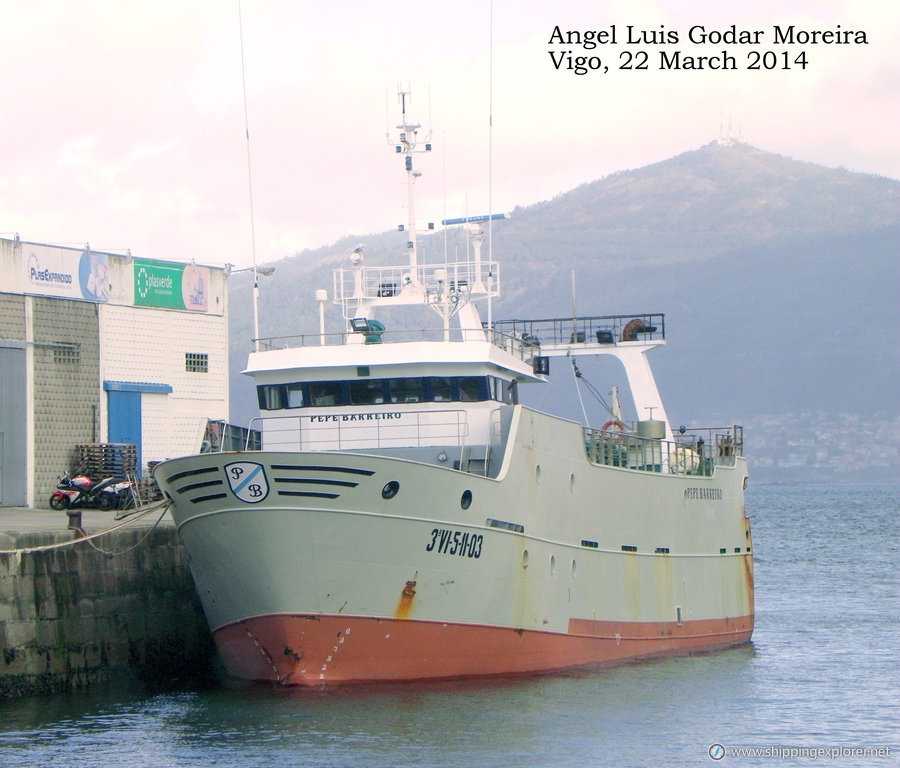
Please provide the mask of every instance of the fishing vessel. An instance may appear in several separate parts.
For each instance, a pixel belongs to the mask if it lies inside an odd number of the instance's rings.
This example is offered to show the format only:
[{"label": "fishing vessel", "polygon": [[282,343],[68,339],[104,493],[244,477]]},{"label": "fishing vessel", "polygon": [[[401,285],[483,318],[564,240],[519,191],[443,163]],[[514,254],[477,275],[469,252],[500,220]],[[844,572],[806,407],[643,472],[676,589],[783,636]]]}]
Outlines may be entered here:
[{"label": "fishing vessel", "polygon": [[[481,253],[485,230],[498,215],[446,220],[445,225],[475,228],[471,257],[420,264],[413,200],[415,154],[431,148],[407,116],[405,98],[395,150],[403,158],[410,197],[405,257],[399,266],[368,265],[359,249],[335,272],[333,300],[343,311],[342,331],[259,341],[244,372],[255,379],[261,416],[254,423],[262,442],[256,450],[206,452],[161,463],[153,471],[188,551],[193,577],[226,671],[239,678],[307,686],[541,673],[730,647],[750,641],[754,620],[752,541],[743,501],[748,474],[741,427],[672,430],[650,367],[647,354],[666,343],[663,313],[494,321],[491,302],[500,292],[499,264]],[[570,370],[575,356],[610,355],[624,367],[637,420],[628,423],[615,403],[607,423],[596,429],[519,403],[519,387],[548,385],[550,366]],[[434,328],[391,328],[388,311],[412,306],[433,310]],[[484,322],[476,302],[488,304]]]}]

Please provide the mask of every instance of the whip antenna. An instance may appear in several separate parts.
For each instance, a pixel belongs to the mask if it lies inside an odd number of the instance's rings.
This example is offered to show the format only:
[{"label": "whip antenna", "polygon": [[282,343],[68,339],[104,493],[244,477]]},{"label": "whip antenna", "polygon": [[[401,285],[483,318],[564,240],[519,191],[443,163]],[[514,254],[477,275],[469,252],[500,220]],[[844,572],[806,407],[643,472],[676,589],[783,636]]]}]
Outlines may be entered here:
[{"label": "whip antenna", "polygon": [[258,310],[259,278],[257,268],[257,261],[255,243],[255,226],[251,166],[250,143],[246,84],[241,5],[239,0],[238,5],[242,79],[247,157],[248,190],[249,194],[249,210],[251,230],[251,240],[253,284],[254,332],[254,340],[255,350],[259,352],[259,333]]}]

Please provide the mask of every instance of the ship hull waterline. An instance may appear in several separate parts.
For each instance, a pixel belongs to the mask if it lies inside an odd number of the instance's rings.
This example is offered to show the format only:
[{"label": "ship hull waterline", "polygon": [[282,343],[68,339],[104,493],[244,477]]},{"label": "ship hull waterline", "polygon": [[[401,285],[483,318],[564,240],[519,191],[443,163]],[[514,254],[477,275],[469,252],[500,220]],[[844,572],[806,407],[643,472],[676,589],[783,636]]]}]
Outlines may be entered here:
[{"label": "ship hull waterline", "polygon": [[593,670],[641,660],[723,650],[748,643],[753,630],[753,616],[677,624],[624,624],[612,622],[592,622],[597,635],[565,634],[499,627],[481,627],[416,620],[312,615],[255,616],[215,630],[214,641],[228,673],[235,678],[293,686],[317,687],[338,685],[537,675],[580,669]]}]

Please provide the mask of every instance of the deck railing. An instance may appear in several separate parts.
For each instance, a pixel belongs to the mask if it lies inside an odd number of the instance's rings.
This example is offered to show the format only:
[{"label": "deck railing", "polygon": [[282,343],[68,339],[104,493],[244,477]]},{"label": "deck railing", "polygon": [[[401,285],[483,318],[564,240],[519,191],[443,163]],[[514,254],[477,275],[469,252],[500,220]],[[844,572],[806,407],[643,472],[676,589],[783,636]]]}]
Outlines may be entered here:
[{"label": "deck railing", "polygon": [[640,437],[632,433],[615,430],[584,429],[586,452],[589,460],[594,464],[647,471],[698,476],[712,476],[716,466],[734,466],[736,456],[743,455],[743,427],[736,425],[731,428],[704,428],[688,430],[677,434],[675,441],[666,441],[654,438]]},{"label": "deck railing", "polygon": [[380,328],[364,331],[351,330],[335,333],[299,334],[255,339],[262,351],[301,347],[332,346],[353,343],[376,344],[410,342],[469,342],[483,334],[489,342],[526,362],[541,354],[541,345],[552,347],[575,344],[595,345],[611,345],[626,342],[663,342],[665,338],[665,315],[659,313],[600,316],[535,320],[510,320],[494,322],[489,328],[485,322],[480,328],[452,328],[448,331],[438,328],[402,329]]},{"label": "deck railing", "polygon": [[535,320],[507,320],[495,322],[493,326],[494,330],[512,336],[525,339],[542,345],[555,346],[573,344],[611,344],[633,341],[665,341],[665,315],[661,313],[555,318]]},{"label": "deck railing", "polygon": [[401,296],[408,286],[417,288],[417,292],[425,291],[427,304],[430,299],[437,300],[442,296],[465,298],[471,296],[482,297],[489,293],[493,296],[499,295],[500,266],[497,261],[472,261],[442,264],[395,265],[379,266],[342,267],[334,270],[334,299],[336,303],[350,304],[359,300],[388,300],[397,299],[398,304],[410,303]]},{"label": "deck railing", "polygon": [[444,410],[401,411],[396,413],[379,413],[380,419],[356,420],[357,414],[346,413],[321,416],[321,422],[311,420],[317,417],[283,416],[256,417],[251,422],[262,434],[264,450],[352,450],[395,447],[422,447],[431,445],[464,446],[469,435],[469,426],[466,410]]},{"label": "deck railing", "polygon": [[200,452],[206,453],[247,450],[259,450],[261,445],[260,434],[257,430],[236,426],[222,420],[207,420],[201,443]]},{"label": "deck railing", "polygon": [[444,342],[457,343],[471,340],[477,334],[484,334],[486,340],[516,357],[527,362],[538,352],[538,347],[529,339],[511,335],[501,331],[482,328],[472,329],[451,328],[448,337],[443,329],[427,329],[395,330],[389,329],[366,332],[347,331],[338,333],[320,334],[300,334],[285,336],[262,338],[257,340],[262,351],[293,348],[308,348],[322,346],[333,346],[362,341],[366,344],[384,344],[407,342]]}]

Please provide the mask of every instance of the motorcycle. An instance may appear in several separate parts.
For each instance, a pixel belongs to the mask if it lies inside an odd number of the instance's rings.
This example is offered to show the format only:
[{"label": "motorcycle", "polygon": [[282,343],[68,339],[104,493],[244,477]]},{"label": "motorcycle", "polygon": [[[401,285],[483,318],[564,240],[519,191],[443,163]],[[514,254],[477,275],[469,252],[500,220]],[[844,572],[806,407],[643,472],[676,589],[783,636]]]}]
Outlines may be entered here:
[{"label": "motorcycle", "polygon": [[110,477],[94,482],[87,476],[81,473],[70,476],[67,470],[63,475],[58,477],[57,491],[52,494],[49,501],[51,508],[58,510],[84,507],[105,510],[115,509],[130,498],[131,490],[131,482],[117,482],[116,478]]},{"label": "motorcycle", "polygon": [[103,494],[113,494],[115,497],[114,502],[110,508],[124,510],[136,505],[136,497],[133,491],[134,485],[132,481],[126,480],[117,482],[103,489]]}]

